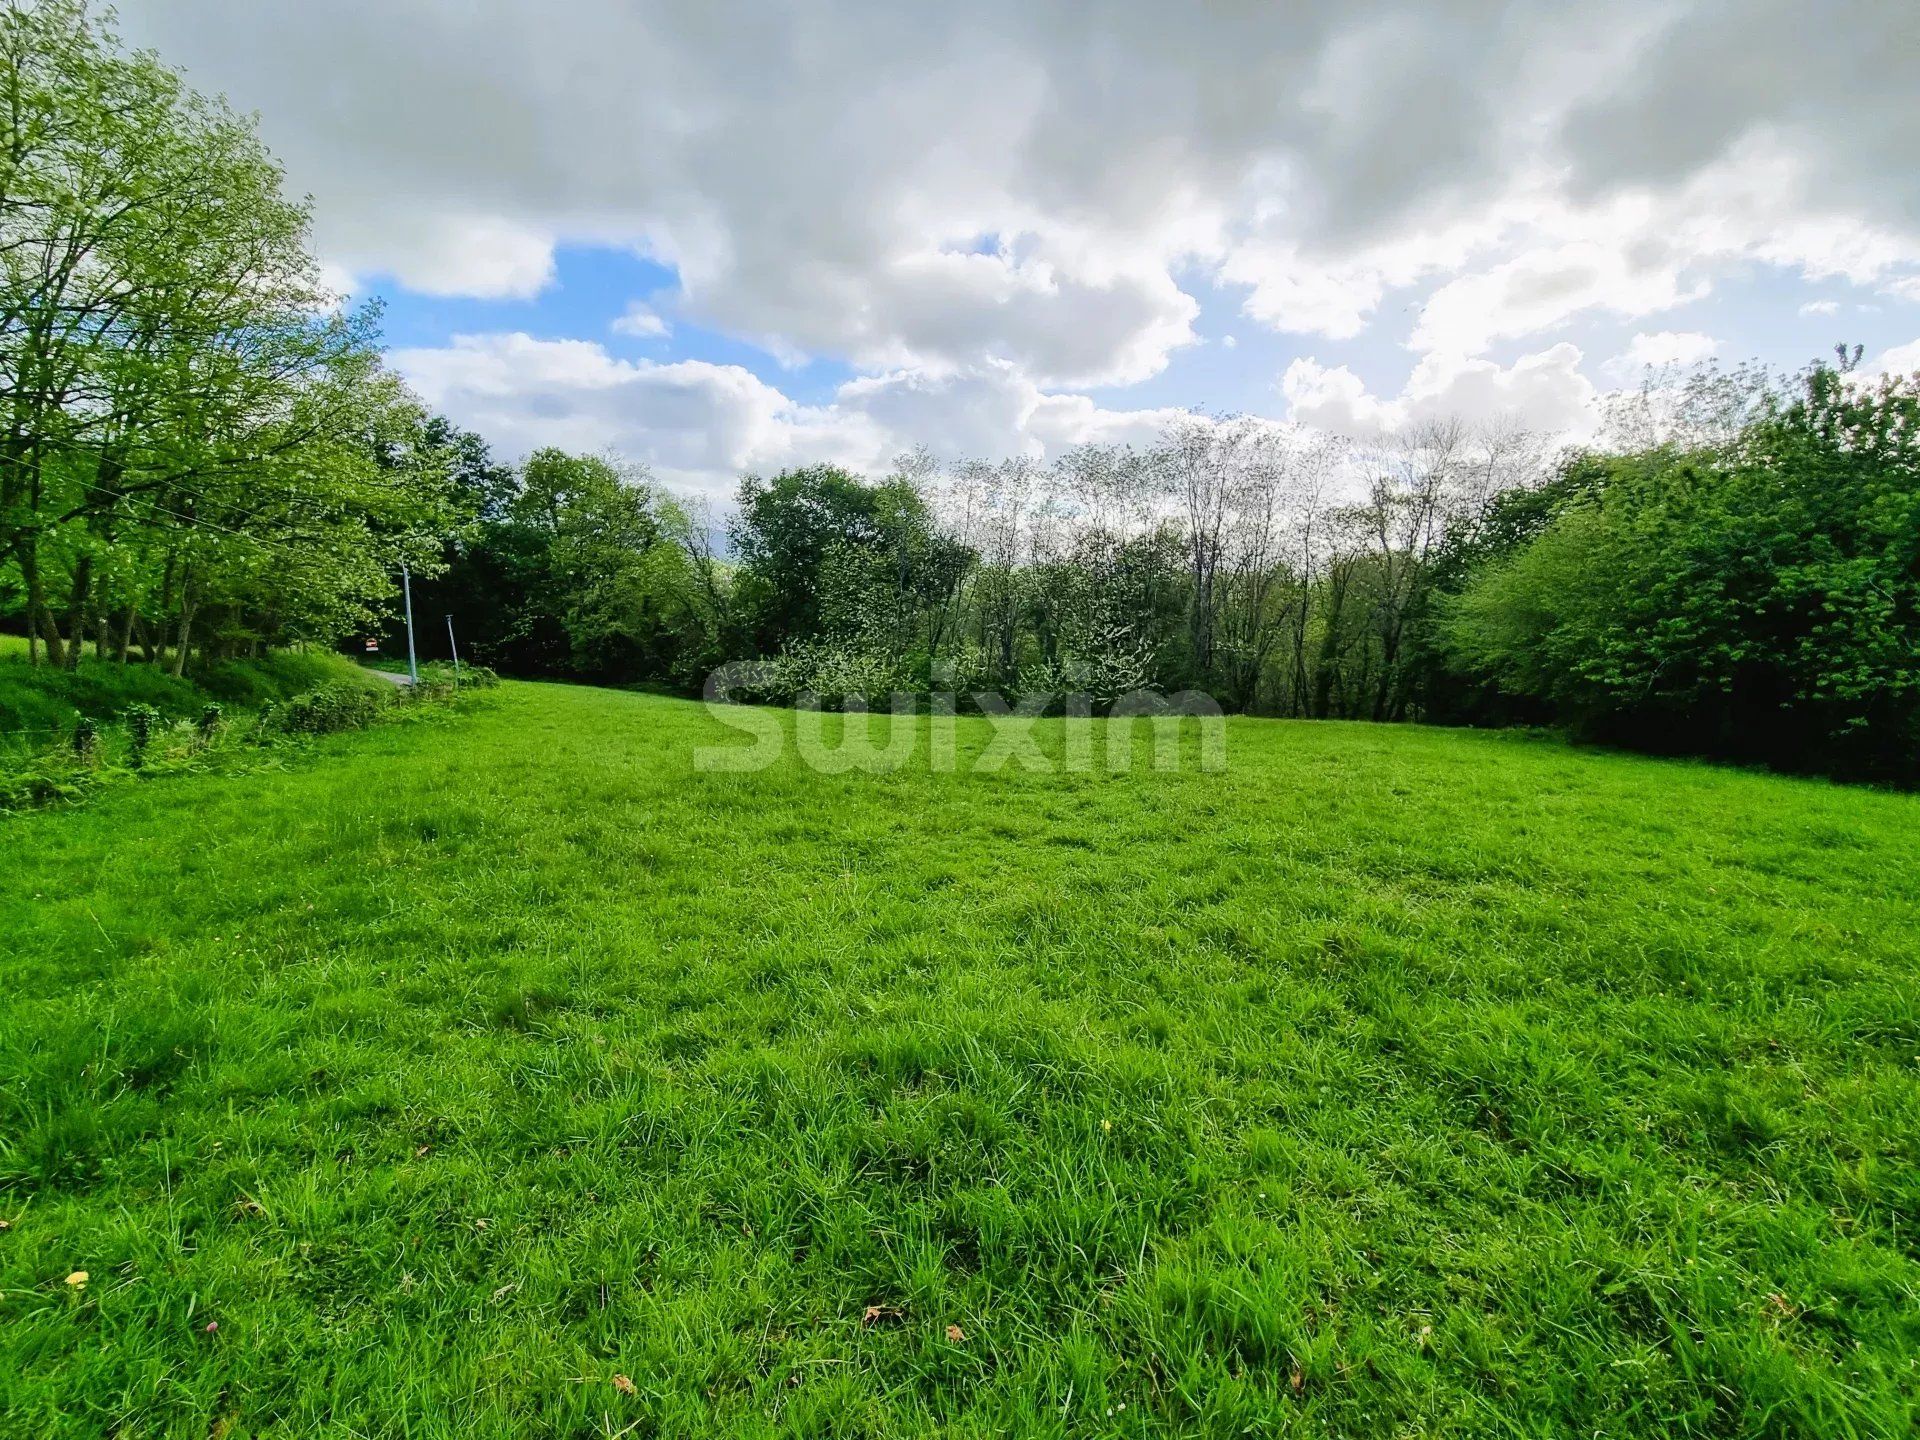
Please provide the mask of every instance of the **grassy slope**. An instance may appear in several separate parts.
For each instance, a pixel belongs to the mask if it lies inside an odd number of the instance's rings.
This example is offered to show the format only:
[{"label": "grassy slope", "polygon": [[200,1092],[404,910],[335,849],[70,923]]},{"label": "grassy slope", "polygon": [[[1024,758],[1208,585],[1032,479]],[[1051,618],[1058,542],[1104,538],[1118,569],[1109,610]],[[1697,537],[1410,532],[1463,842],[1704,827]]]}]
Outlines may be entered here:
[{"label": "grassy slope", "polygon": [[332,681],[357,680],[376,686],[387,683],[370,678],[349,659],[327,652],[275,652],[258,660],[225,662],[180,680],[152,665],[83,659],[75,672],[28,666],[26,642],[21,637],[0,635],[0,750],[46,748],[69,736],[77,713],[102,722],[116,719],[133,704],[148,703],[170,718],[194,718],[210,699],[232,707],[256,708],[268,701],[282,700]]},{"label": "grassy slope", "polygon": [[0,821],[10,877],[0,897],[0,1216],[0,1433],[249,1433],[399,1435],[990,1434],[1882,1434],[1913,1426],[1920,1341],[1920,1006],[1915,799],[1468,733],[1234,721],[1225,776],[691,774],[689,748],[723,734],[695,705],[610,692],[520,685],[457,729],[408,726],[329,741],[292,772],[130,787],[85,812]]}]

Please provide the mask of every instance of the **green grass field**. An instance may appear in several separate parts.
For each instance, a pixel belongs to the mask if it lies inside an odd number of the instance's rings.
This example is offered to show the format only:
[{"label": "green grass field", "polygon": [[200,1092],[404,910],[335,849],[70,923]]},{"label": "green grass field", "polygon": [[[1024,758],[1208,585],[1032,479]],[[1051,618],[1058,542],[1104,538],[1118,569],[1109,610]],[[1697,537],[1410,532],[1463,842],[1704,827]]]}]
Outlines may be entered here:
[{"label": "green grass field", "polygon": [[[1905,1435],[1920,1418],[1920,799],[1574,749],[1531,736],[1233,720],[1226,773],[823,773],[695,774],[690,750],[727,737],[698,705],[608,691],[511,684],[461,720],[330,738],[280,772],[131,783],[86,808],[0,819],[0,1217],[0,1435],[383,1436]],[[985,721],[961,721],[962,756],[986,743]]]}]

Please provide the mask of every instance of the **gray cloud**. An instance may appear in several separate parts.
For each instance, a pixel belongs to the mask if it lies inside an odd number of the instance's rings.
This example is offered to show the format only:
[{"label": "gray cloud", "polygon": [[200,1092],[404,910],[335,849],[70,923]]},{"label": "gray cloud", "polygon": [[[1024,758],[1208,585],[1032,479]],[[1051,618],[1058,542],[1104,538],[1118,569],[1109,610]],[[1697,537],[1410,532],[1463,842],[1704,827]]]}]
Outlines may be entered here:
[{"label": "gray cloud", "polygon": [[697,3],[355,0],[292,7],[245,0],[151,0],[124,16],[127,31],[261,116],[264,135],[316,201],[317,240],[329,262],[435,294],[530,295],[547,283],[556,241],[634,246],[678,268],[673,317],[752,339],[779,356],[821,354],[952,397],[996,374],[1045,393],[1144,380],[1194,339],[1195,302],[1175,276],[1212,276],[1244,296],[1249,319],[1281,329],[1348,337],[1366,330],[1389,293],[1415,285],[1434,290],[1413,339],[1422,352],[1458,356],[1552,332],[1578,313],[1653,317],[1756,261],[1899,288],[1920,283],[1920,115],[1914,99],[1915,11],[1910,0],[1860,0],[1811,12],[1779,0],[1637,0],[1587,7],[1466,0],[1170,7],[1157,0],[803,5],[741,9]]},{"label": "gray cloud", "polygon": [[1914,76],[1920,65],[1920,9],[1902,0],[1836,0],[1812,7],[1792,0],[1718,0],[1671,7],[1631,66],[1606,88],[1588,95],[1564,117],[1561,130],[1575,185],[1592,194],[1614,186],[1678,184],[1756,139],[1804,161],[1818,176],[1813,198],[1825,206],[1908,231],[1920,227],[1920,174],[1911,163],[1920,123]]}]

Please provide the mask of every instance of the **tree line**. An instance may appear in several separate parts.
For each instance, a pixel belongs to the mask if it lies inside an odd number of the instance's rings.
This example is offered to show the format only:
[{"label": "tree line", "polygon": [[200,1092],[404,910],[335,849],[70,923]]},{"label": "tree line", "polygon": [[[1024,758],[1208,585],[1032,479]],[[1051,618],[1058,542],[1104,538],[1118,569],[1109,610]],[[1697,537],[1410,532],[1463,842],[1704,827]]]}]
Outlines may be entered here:
[{"label": "tree line", "polygon": [[1512,428],[1433,422],[1365,445],[1248,417],[1183,416],[1148,446],[1085,445],[1048,464],[1027,458],[943,465],[922,452],[873,480],[827,465],[743,478],[725,526],[613,459],[540,451],[517,468],[493,464],[477,437],[454,434],[475,523],[447,540],[443,575],[422,588],[427,609],[452,613],[472,652],[510,671],[697,690],[709,672],[731,659],[764,659],[749,698],[880,697],[895,692],[1087,693],[1104,702],[1142,688],[1206,690],[1231,711],[1324,719],[1559,725],[1591,739],[1902,783],[1920,778],[1920,392],[1913,377],[1862,377],[1855,354],[1787,377],[1751,370],[1661,376],[1614,406],[1602,444],[1572,449]]}]

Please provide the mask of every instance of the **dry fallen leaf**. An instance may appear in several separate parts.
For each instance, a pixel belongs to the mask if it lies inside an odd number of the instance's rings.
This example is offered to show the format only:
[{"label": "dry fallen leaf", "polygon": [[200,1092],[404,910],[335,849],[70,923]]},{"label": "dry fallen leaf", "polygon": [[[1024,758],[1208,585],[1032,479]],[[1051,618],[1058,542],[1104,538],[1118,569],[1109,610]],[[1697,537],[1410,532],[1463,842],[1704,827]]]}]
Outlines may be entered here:
[{"label": "dry fallen leaf", "polygon": [[636,1387],[630,1378],[623,1373],[614,1375],[612,1383],[617,1392],[627,1395],[632,1395],[636,1393]]},{"label": "dry fallen leaf", "polygon": [[964,1331],[958,1324],[949,1324],[946,1328],[946,1335],[949,1342],[958,1343],[965,1339]]},{"label": "dry fallen leaf", "polygon": [[869,1327],[902,1319],[903,1313],[898,1307],[870,1303],[863,1311],[862,1324]]}]

